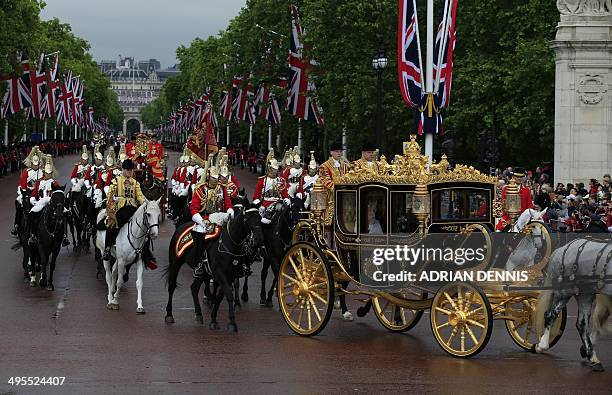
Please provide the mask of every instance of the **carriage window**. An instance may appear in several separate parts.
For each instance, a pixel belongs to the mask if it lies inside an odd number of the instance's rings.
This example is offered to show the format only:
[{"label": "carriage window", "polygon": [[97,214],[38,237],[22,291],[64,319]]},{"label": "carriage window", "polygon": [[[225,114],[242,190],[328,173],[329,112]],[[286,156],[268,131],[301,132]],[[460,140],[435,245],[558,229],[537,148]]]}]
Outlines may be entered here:
[{"label": "carriage window", "polygon": [[378,234],[387,234],[387,191],[379,188],[363,189],[360,194],[360,230],[361,234],[369,234],[373,235]]},{"label": "carriage window", "polygon": [[432,192],[432,219],[453,220],[478,219],[488,219],[490,211],[490,200],[488,192],[483,190],[459,189],[446,189]]},{"label": "carriage window", "polygon": [[337,198],[336,209],[338,222],[343,233],[352,234],[357,234],[356,207],[356,193],[351,191],[352,192],[337,192]]},{"label": "carriage window", "polygon": [[413,192],[392,192],[391,220],[391,233],[413,233],[418,230],[419,222],[412,212],[412,202]]}]

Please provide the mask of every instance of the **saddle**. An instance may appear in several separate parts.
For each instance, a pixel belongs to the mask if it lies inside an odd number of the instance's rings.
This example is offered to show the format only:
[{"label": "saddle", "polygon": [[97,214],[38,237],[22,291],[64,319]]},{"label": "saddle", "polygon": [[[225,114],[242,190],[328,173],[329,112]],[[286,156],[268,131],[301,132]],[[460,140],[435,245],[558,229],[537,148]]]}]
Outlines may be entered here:
[{"label": "saddle", "polygon": [[[181,233],[178,239],[176,246],[175,254],[177,258],[182,257],[185,253],[193,244],[192,234],[192,230],[195,225],[190,225]],[[223,227],[216,225],[212,233],[201,233],[205,241],[211,241],[215,240],[219,238]]]}]

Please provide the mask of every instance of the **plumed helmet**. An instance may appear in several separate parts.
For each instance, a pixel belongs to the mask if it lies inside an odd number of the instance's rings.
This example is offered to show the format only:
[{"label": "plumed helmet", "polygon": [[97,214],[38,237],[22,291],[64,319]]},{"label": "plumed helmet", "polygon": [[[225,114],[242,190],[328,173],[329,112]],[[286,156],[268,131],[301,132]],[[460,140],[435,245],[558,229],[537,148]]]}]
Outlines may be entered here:
[{"label": "plumed helmet", "polygon": [[308,167],[311,169],[316,170],[318,167],[318,165],[315,158],[314,151],[310,151],[311,157]]},{"label": "plumed helmet", "polygon": [[273,158],[273,159],[270,160],[268,164],[268,167],[272,169],[277,170],[279,169],[279,164],[277,160]]},{"label": "plumed helmet", "polygon": [[106,158],[106,165],[110,167],[114,166],[115,162],[115,153],[113,148],[112,147],[108,149],[108,150]]},{"label": "plumed helmet", "polygon": [[100,144],[95,144],[94,149],[94,155],[96,160],[100,160],[101,161],[103,160],[103,156],[101,152],[100,151]]},{"label": "plumed helmet", "polygon": [[83,144],[82,149],[81,159],[86,160],[90,159],[89,158],[88,150],[86,145],[84,145]]},{"label": "plumed helmet", "polygon": [[125,143],[121,143],[120,147],[119,156],[119,160],[122,164],[126,159],[128,159],[126,151],[126,147]]}]

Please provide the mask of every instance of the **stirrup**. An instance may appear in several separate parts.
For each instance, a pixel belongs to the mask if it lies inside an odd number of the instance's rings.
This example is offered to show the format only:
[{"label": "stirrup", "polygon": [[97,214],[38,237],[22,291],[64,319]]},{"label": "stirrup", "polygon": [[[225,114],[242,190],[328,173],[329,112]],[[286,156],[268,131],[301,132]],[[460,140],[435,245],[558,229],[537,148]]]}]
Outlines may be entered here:
[{"label": "stirrup", "polygon": [[66,247],[66,246],[70,245],[70,241],[66,238],[65,237],[62,241],[62,247]]},{"label": "stirrup", "polygon": [[193,273],[194,278],[198,278],[200,279],[204,277],[204,273],[206,272],[209,276],[212,276],[212,271],[211,271],[208,259],[204,259],[206,260],[200,260],[198,264],[194,270],[194,275]]}]

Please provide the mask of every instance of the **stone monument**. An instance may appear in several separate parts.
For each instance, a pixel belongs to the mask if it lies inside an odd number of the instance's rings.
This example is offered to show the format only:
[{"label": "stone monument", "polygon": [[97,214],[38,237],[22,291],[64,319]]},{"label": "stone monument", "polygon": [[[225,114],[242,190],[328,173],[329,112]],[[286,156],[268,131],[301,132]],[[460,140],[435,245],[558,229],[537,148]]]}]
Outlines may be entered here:
[{"label": "stone monument", "polygon": [[612,0],[557,0],[557,7],[561,15],[555,40],[550,43],[556,55],[554,166],[555,182],[584,182],[591,178],[601,179],[602,175],[611,173],[612,147],[612,98],[609,86],[612,81]]}]

